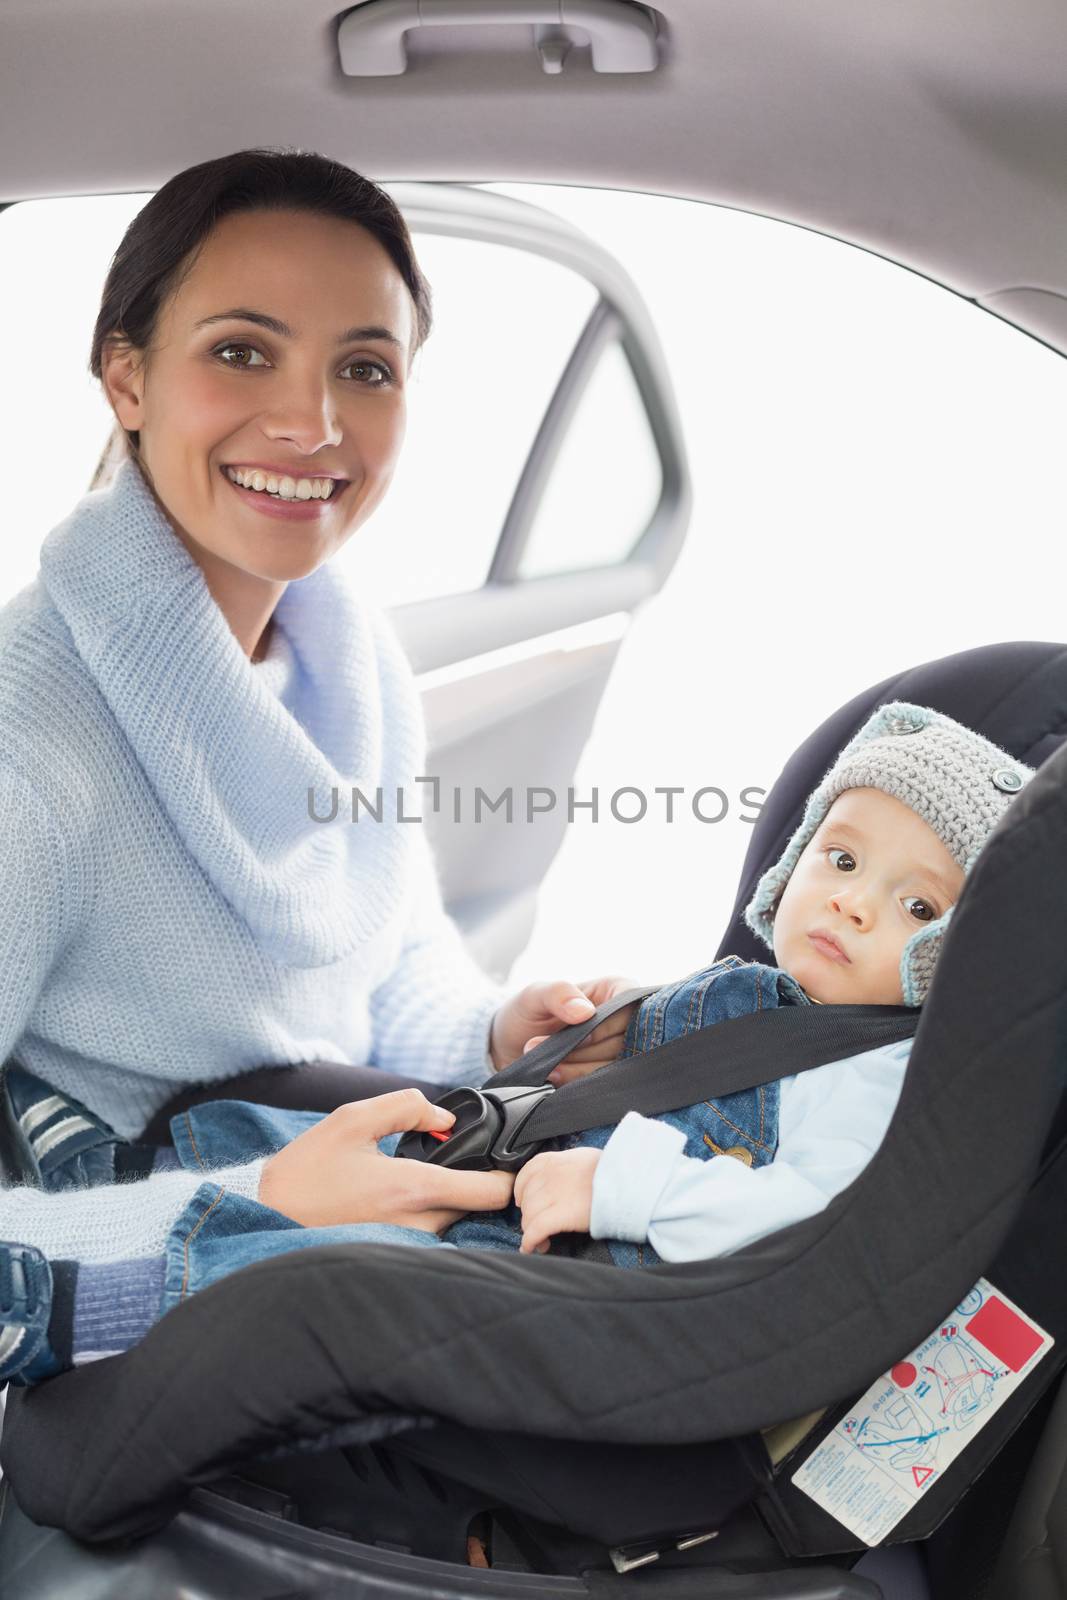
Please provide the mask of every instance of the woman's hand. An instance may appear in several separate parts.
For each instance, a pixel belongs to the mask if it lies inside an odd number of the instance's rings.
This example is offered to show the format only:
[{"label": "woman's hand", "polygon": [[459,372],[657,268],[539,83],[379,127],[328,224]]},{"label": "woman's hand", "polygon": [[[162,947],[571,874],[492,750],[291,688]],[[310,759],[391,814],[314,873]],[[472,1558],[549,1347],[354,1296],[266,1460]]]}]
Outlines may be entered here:
[{"label": "woman's hand", "polygon": [[308,1227],[377,1221],[439,1232],[468,1212],[504,1208],[511,1198],[515,1176],[502,1172],[465,1172],[418,1160],[389,1157],[377,1150],[377,1141],[390,1134],[415,1130],[447,1131],[455,1121],[454,1113],[431,1103],[418,1089],[410,1088],[343,1105],[274,1154],[264,1166],[258,1196],[260,1202]]},{"label": "woman's hand", "polygon": [[[531,983],[506,1002],[495,1015],[491,1029],[491,1056],[498,1071],[560,1028],[587,1019],[598,1006],[631,988],[640,987],[635,979],[611,975],[577,985],[565,980]],[[549,1081],[558,1086],[591,1072],[615,1058],[622,1047],[626,1029],[638,1002],[633,1002],[599,1024],[549,1075]]]},{"label": "woman's hand", "polygon": [[594,1178],[602,1151],[590,1148],[577,1148],[567,1151],[542,1153],[533,1157],[518,1173],[514,1193],[515,1203],[521,1208],[523,1230],[520,1253],[547,1253],[554,1234],[569,1232],[589,1232]]}]

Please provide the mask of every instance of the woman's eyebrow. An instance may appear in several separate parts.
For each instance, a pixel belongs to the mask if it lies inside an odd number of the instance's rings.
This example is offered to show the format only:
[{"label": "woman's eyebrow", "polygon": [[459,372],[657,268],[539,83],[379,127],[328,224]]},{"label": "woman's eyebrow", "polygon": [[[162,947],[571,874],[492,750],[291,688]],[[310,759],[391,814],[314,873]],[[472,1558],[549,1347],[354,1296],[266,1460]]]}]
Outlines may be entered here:
[{"label": "woman's eyebrow", "polygon": [[[242,320],[252,322],[282,337],[294,337],[293,330],[284,322],[270,315],[247,308],[237,307],[205,317],[194,324],[195,329],[226,320]],[[369,339],[387,341],[402,350],[402,341],[386,328],[375,325],[352,326],[337,337],[337,344]]]}]

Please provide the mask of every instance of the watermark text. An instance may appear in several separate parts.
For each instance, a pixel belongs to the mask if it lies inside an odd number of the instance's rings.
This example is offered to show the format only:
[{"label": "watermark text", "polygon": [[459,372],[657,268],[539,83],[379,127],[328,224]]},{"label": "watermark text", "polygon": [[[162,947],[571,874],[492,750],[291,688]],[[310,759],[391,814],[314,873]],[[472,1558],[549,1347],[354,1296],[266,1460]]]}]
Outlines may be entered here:
[{"label": "watermark text", "polygon": [[413,795],[400,785],[390,793],[380,785],[367,791],[354,784],[345,795],[335,785],[324,798],[310,785],[307,790],[307,815],[314,823],[385,821],[422,824],[427,815],[448,815],[453,822],[480,824],[487,820],[529,824],[553,811],[566,815],[567,822],[586,821],[596,824],[609,817],[621,824],[632,824],[650,820],[671,823],[690,814],[697,822],[713,825],[732,817],[752,826],[758,819],[767,790],[746,785],[733,802],[724,789],[710,784],[688,792],[684,786],[654,786],[649,792],[637,785],[622,785],[607,793],[594,786],[583,799],[572,785],[562,792],[550,786],[508,786],[495,795],[480,787],[445,786],[437,776],[424,776],[413,779],[421,788]]}]

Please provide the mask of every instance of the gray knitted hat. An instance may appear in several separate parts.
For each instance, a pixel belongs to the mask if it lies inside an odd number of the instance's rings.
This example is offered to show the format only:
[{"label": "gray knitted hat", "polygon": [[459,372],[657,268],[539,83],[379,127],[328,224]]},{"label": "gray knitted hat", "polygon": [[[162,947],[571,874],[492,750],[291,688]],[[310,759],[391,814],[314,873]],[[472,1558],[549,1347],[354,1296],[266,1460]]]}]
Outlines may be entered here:
[{"label": "gray knitted hat", "polygon": [[[849,788],[874,787],[901,800],[935,831],[966,876],[999,819],[1035,771],[969,728],[931,709],[896,700],[879,708],[856,733],[808,799],[802,820],[778,862],[762,875],[744,914],[745,923],[773,949],[773,922],[778,903],[801,854],[838,796]],[[953,907],[938,919],[919,928],[903,948],[900,966],[903,1004],[916,1007],[924,1001]]]}]

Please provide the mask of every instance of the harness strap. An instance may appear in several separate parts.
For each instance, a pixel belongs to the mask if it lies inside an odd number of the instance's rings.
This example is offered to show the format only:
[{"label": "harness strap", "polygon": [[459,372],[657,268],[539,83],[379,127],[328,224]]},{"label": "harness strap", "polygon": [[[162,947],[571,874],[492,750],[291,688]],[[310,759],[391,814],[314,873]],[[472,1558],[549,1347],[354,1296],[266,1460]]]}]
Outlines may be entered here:
[{"label": "harness strap", "polygon": [[[522,1145],[617,1122],[629,1111],[653,1115],[745,1090],[913,1036],[918,1026],[920,1010],[900,1005],[819,1005],[789,1005],[722,1021],[708,1028],[695,1030],[639,1055],[615,1061],[565,1085],[538,1105],[522,1128]],[[484,1091],[515,1085],[541,1086],[555,1066],[597,1025],[623,1007],[654,992],[654,988],[630,989],[598,1008],[592,1017],[556,1033],[483,1084]]]}]

